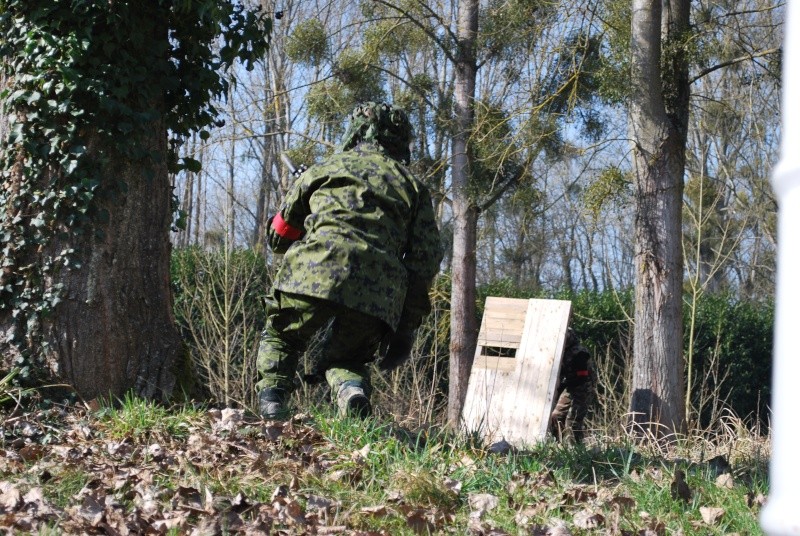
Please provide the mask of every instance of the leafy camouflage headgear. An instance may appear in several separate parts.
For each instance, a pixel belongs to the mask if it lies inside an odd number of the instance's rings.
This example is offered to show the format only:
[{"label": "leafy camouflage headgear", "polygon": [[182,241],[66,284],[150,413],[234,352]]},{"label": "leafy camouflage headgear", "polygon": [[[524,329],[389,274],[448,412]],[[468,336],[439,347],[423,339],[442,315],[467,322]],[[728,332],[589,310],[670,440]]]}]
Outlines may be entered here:
[{"label": "leafy camouflage headgear", "polygon": [[363,142],[370,142],[379,144],[389,156],[406,164],[410,162],[410,144],[413,138],[413,132],[407,114],[402,109],[386,103],[367,102],[357,106],[352,113],[350,123],[342,141],[341,150],[345,151],[353,148]]}]

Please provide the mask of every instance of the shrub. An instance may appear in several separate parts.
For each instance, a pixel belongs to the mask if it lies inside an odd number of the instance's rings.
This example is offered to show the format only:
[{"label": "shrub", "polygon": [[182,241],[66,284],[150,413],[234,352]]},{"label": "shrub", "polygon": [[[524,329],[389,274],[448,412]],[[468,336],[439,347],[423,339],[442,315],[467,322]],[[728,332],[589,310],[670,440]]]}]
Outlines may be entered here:
[{"label": "shrub", "polygon": [[251,250],[224,250],[206,251],[199,248],[189,248],[175,251],[172,258],[172,283],[175,295],[175,317],[187,348],[189,371],[196,380],[189,394],[209,398],[211,402],[234,406],[252,406],[255,394],[257,348],[265,320],[264,298],[271,284],[265,259]]}]

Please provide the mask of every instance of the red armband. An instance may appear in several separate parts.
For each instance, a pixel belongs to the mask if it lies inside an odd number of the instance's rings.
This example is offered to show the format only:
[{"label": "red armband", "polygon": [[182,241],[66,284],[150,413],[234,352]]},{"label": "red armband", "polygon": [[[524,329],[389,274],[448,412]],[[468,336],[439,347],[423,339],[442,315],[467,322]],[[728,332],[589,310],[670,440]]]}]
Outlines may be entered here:
[{"label": "red armband", "polygon": [[271,227],[275,230],[276,233],[283,238],[290,240],[297,240],[302,234],[303,230],[293,227],[284,220],[280,212],[278,212],[273,218]]},{"label": "red armband", "polygon": [[580,370],[576,371],[576,376],[583,377],[588,377],[589,375],[589,371],[587,370]]}]

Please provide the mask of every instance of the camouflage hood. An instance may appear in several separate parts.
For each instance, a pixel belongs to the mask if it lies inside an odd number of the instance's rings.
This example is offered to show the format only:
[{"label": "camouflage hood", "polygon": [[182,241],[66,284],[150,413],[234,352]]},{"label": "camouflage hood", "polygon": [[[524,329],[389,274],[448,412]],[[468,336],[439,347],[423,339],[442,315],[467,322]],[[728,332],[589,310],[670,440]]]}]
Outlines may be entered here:
[{"label": "camouflage hood", "polygon": [[367,102],[356,107],[352,114],[350,123],[342,141],[341,150],[346,151],[352,149],[362,142],[375,143],[382,147],[389,156],[405,164],[410,162],[410,144],[413,138],[413,133],[406,113],[402,109],[386,103]]}]

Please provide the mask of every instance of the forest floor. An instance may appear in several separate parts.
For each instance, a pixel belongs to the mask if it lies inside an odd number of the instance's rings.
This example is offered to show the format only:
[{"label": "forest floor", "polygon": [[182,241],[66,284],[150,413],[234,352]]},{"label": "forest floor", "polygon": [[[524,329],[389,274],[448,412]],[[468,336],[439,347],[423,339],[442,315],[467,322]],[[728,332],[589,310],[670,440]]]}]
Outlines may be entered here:
[{"label": "forest floor", "polygon": [[7,407],[0,415],[0,532],[15,534],[191,534],[296,534],[393,535],[397,534],[542,535],[572,535],[761,534],[757,517],[767,494],[766,459],[750,447],[744,453],[726,445],[727,454],[715,455],[706,448],[701,460],[691,458],[697,444],[674,445],[664,452],[622,441],[603,441],[594,436],[587,447],[544,442],[525,451],[484,447],[477,441],[433,429],[410,431],[388,422],[336,418],[326,407],[285,421],[265,421],[238,410],[181,406],[168,408],[129,398],[117,408],[90,408],[84,405],[37,408]]}]

